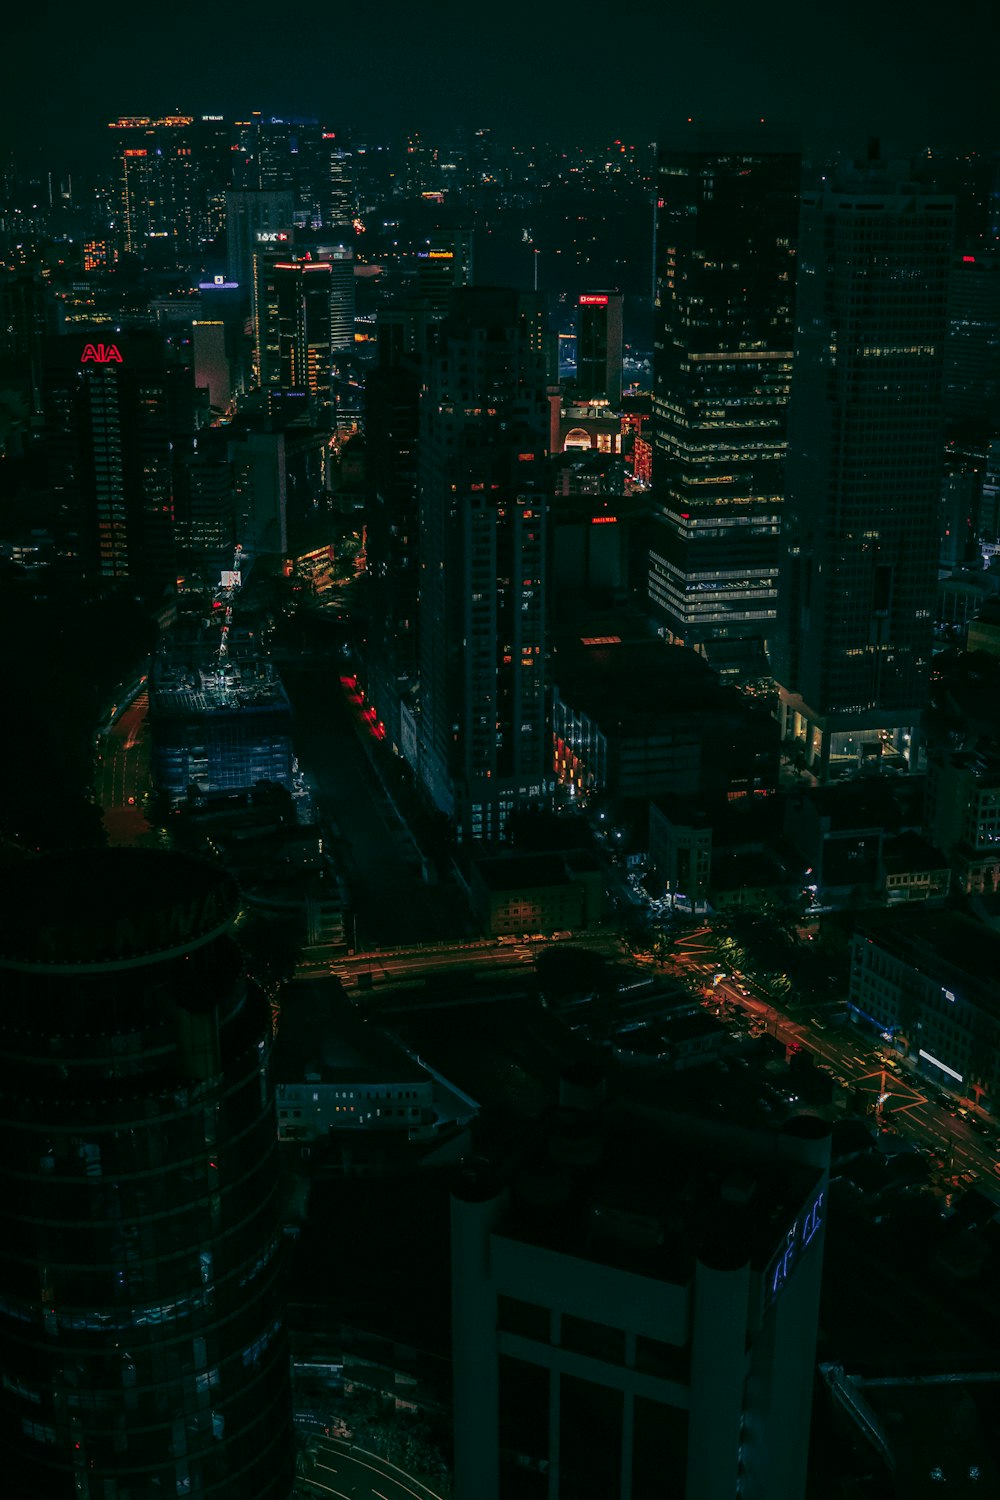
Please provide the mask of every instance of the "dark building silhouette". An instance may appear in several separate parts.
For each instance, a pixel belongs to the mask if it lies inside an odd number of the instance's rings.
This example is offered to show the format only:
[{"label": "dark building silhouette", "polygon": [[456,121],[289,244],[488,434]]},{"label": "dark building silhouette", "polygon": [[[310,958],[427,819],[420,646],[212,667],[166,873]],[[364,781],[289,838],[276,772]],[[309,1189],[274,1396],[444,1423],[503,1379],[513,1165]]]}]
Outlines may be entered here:
[{"label": "dark building silhouette", "polygon": [[419,463],[420,551],[420,702],[418,774],[429,800],[455,823],[461,839],[501,838],[511,812],[545,803],[550,783],[545,702],[545,605],[548,408],[543,314],[538,298],[504,289],[467,288],[457,292],[438,347],[428,359],[421,408]]},{"label": "dark building silhouette", "polygon": [[656,294],[654,312],[653,471],[656,523],[650,551],[649,597],[673,641],[693,646],[716,637],[770,637],[775,619],[786,436],[786,411],[791,387],[796,237],[801,160],[796,148],[761,128],[758,136],[693,129],[660,147],[657,181]]},{"label": "dark building silhouette", "polygon": [[232,881],[213,866],[151,851],[113,850],[38,859],[4,876],[0,958],[7,1012],[0,1052],[5,1144],[0,1173],[0,1314],[4,1375],[0,1398],[0,1451],[8,1493],[57,1500],[152,1500],[152,1496],[190,1494],[213,1500],[284,1500],[292,1481],[290,1375],[283,1309],[274,1096],[270,1072],[270,1015],[229,932],[240,899]]},{"label": "dark building silhouette", "polygon": [[586,402],[605,401],[615,410],[620,406],[622,391],[623,329],[623,297],[619,291],[589,291],[579,295],[577,315],[577,365],[575,381],[578,396]]},{"label": "dark building silhouette", "polygon": [[1000,427],[1000,248],[988,247],[959,255],[952,267],[948,311],[948,334],[945,350],[944,401],[948,418],[979,421],[991,432]]},{"label": "dark building silhouette", "polygon": [[452,1198],[452,1286],[456,1500],[546,1500],[598,1500],[627,1493],[635,1500],[718,1500],[739,1494],[758,1500],[802,1500],[805,1488],[830,1150],[829,1125],[802,1115],[771,1137],[673,1115],[667,1120],[603,1097],[601,1083],[580,1073],[561,1082],[560,1107],[542,1120],[509,1169],[470,1173]]},{"label": "dark building silhouette", "polygon": [[796,387],[790,419],[786,518],[780,621],[771,664],[782,689],[785,734],[805,741],[807,759],[824,778],[837,763],[857,762],[864,741],[906,749],[925,702],[931,657],[943,451],[941,389],[954,216],[954,201],[913,180],[909,163],[870,162],[839,168],[832,178],[803,197],[796,344]]},{"label": "dark building silhouette", "polygon": [[155,119],[150,117],[121,117],[108,126],[114,133],[120,232],[124,250],[141,257],[165,244],[170,254],[179,259],[191,255],[222,231],[226,215],[225,196],[232,183],[232,127],[219,116],[174,116]]},{"label": "dark building silhouette", "polygon": [[62,488],[78,516],[83,564],[88,577],[107,582],[126,580],[140,590],[152,593],[173,579],[175,571],[173,511],[173,439],[194,429],[194,374],[188,356],[152,332],[123,335],[102,328],[43,340],[41,361],[45,461],[49,482]]},{"label": "dark building silhouette", "polygon": [[227,258],[226,265],[229,278],[238,284],[248,301],[251,292],[254,268],[253,257],[258,250],[272,248],[287,254],[293,237],[293,194],[289,189],[261,190],[244,188],[228,192],[225,197]]}]

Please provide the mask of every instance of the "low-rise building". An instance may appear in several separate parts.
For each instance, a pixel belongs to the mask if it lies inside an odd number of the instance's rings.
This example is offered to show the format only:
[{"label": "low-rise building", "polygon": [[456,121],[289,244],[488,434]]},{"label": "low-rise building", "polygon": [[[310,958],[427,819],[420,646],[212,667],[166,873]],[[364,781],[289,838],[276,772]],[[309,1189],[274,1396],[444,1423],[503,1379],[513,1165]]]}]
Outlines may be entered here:
[{"label": "low-rise building", "polygon": [[927,834],[946,856],[958,887],[967,894],[986,894],[1000,890],[1000,755],[985,751],[960,751],[934,756],[928,764],[925,821]]},{"label": "low-rise building", "polygon": [[298,982],[285,993],[275,1053],[279,1140],[305,1142],[325,1141],[340,1131],[401,1131],[415,1140],[432,1134],[435,1120],[434,1076],[378,1027],[362,1019],[336,986],[325,980]]},{"label": "low-rise building", "polygon": [[162,656],[155,659],[150,684],[149,720],[152,734],[152,763],[155,785],[176,807],[193,789],[203,795],[252,789],[258,782],[267,781],[291,787],[293,768],[291,704],[270,662],[227,658],[205,661]]},{"label": "low-rise building", "polygon": [[564,853],[490,856],[472,861],[470,887],[476,911],[489,935],[529,934],[582,929],[600,919],[603,906],[604,875],[597,860],[583,851]]},{"label": "low-rise building", "polygon": [[1000,999],[995,978],[1000,969],[1000,935],[967,915],[947,908],[911,910],[867,915],[852,940],[852,958],[849,1003],[861,1022],[893,1037],[896,1047],[928,1078],[992,1106],[1000,1086]]},{"label": "low-rise building", "polygon": [[895,905],[911,901],[941,900],[948,895],[951,883],[951,872],[946,857],[930,841],[913,831],[909,830],[883,842],[879,878],[879,886],[888,905]]},{"label": "low-rise building", "polygon": [[558,781],[580,793],[600,793],[611,788],[618,798],[650,798],[670,794],[736,797],[772,794],[777,787],[779,750],[776,725],[765,706],[720,683],[716,674],[696,652],[657,641],[624,639],[615,631],[601,631],[574,639],[564,638],[555,652],[551,673],[554,686],[553,723],[555,742],[554,767]]}]

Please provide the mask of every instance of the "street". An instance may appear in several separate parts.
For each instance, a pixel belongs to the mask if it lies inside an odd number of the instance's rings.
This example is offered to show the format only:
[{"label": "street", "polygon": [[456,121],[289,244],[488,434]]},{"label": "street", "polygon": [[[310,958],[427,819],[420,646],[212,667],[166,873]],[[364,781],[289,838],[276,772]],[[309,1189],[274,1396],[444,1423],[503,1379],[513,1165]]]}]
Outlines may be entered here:
[{"label": "street", "polygon": [[[315,977],[328,973],[336,975],[347,988],[358,986],[359,975],[371,975],[374,987],[379,990],[387,984],[405,984],[423,975],[467,969],[488,972],[533,965],[536,952],[555,943],[548,939],[500,945],[492,938],[459,942],[379,948],[352,954],[321,958],[311,949],[298,964],[298,977]],[[622,942],[615,933],[576,934],[560,941],[614,958],[621,956]]]},{"label": "street", "polygon": [[336,1496],[343,1500],[440,1500],[434,1492],[386,1460],[337,1438],[324,1437],[310,1438],[313,1465],[308,1471],[306,1487],[311,1492]]},{"label": "street", "polygon": [[728,977],[712,983],[721,966],[714,959],[709,928],[693,929],[676,947],[674,960],[680,970],[698,977],[711,988],[712,996],[739,1007],[757,1020],[759,1026],[787,1046],[796,1044],[808,1050],[827,1071],[845,1079],[849,1087],[872,1095],[873,1103],[881,1097],[880,1120],[899,1134],[934,1149],[943,1162],[938,1175],[954,1187],[963,1173],[971,1172],[1000,1188],[996,1156],[986,1141],[975,1135],[963,1118],[952,1115],[934,1101],[933,1095],[941,1091],[903,1063],[899,1072],[889,1069],[877,1058],[878,1038],[863,1035],[857,1027],[833,1029],[817,1018],[792,1019],[751,987],[747,980]]},{"label": "street", "polygon": [[447,884],[427,885],[411,857],[412,843],[379,783],[360,738],[363,727],[347,701],[336,671],[304,673],[287,666],[281,674],[294,707],[296,753],[303,768],[316,781],[316,806],[331,846],[330,853],[348,881],[356,920],[355,947],[466,938],[474,928],[463,897],[456,887]]},{"label": "street", "polygon": [[134,844],[150,828],[143,814],[143,799],[150,786],[150,751],[147,722],[148,692],[144,689],[121,714],[109,730],[99,738],[95,763],[95,799],[103,811],[103,820],[110,845],[117,846]]}]

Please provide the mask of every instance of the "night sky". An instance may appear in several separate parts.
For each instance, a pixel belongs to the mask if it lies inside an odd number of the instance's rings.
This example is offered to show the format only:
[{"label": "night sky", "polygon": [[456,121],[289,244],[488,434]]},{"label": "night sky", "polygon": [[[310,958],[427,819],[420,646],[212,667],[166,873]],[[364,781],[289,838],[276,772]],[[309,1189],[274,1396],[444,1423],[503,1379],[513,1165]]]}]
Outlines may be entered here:
[{"label": "night sky", "polygon": [[784,0],[676,0],[659,4],[586,1],[504,0],[491,6],[449,0],[286,3],[258,0],[223,5],[185,1],[87,6],[76,0],[43,0],[42,4],[21,3],[5,18],[0,79],[0,123],[10,144],[93,149],[107,142],[106,122],[118,114],[141,113],[308,113],[375,137],[413,126],[435,135],[448,124],[491,125],[513,140],[561,139],[597,143],[617,135],[640,143],[687,116],[724,122],[766,117],[853,138],[874,132],[919,143],[992,142],[1000,136],[993,75],[1000,23],[988,0],[953,0],[933,8],[924,0],[844,0],[812,5]]}]

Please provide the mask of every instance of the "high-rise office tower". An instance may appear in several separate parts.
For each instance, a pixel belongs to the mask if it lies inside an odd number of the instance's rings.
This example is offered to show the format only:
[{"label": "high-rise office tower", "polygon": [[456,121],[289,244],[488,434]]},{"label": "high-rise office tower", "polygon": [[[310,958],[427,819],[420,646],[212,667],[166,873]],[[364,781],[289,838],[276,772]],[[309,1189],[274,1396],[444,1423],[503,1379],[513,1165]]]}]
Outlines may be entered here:
[{"label": "high-rise office tower", "polygon": [[796,388],[791,411],[780,620],[771,664],[782,691],[785,734],[804,739],[808,761],[824,779],[840,765],[858,762],[865,744],[892,743],[905,751],[925,703],[931,654],[942,464],[942,373],[954,215],[954,201],[913,180],[909,165],[874,160],[840,168],[823,186],[803,197],[796,344]]},{"label": "high-rise office tower", "polygon": [[355,216],[352,162],[352,155],[345,139],[334,132],[323,132],[323,138],[328,154],[328,175],[326,199],[323,209],[323,228],[343,227],[351,225]]},{"label": "high-rise office tower", "polygon": [[267,191],[290,191],[293,197],[293,222],[300,229],[317,229],[331,225],[331,135],[315,117],[265,117],[255,113],[249,125],[240,126],[240,139],[246,152],[239,171],[241,184]]},{"label": "high-rise office tower", "polygon": [[355,303],[354,254],[352,245],[342,244],[324,244],[321,249],[321,257],[330,267],[330,330],[331,350],[335,354],[353,353],[355,348]]},{"label": "high-rise office tower", "polygon": [[473,279],[473,231],[465,226],[447,229],[436,228],[416,254],[416,294],[434,312],[443,315],[448,309],[452,292],[455,288],[470,285]]},{"label": "high-rise office tower", "polygon": [[141,590],[155,591],[174,577],[172,438],[193,419],[193,370],[171,360],[163,340],[155,333],[120,335],[100,330],[45,339],[42,345],[42,395],[45,424],[45,450],[51,481],[62,486],[78,514],[83,562],[88,576],[105,581],[128,580]]},{"label": "high-rise office tower", "polygon": [[225,193],[228,277],[243,289],[248,307],[251,299],[255,253],[271,249],[288,254],[293,236],[293,196],[290,190],[261,191],[243,189]]},{"label": "high-rise office tower", "polygon": [[120,227],[126,251],[141,256],[156,244],[166,243],[180,256],[188,255],[210,241],[223,227],[225,193],[231,184],[232,168],[230,128],[220,116],[175,116],[154,119],[149,117],[122,117],[109,124],[114,134],[121,210]]},{"label": "high-rise office tower", "polygon": [[550,778],[545,716],[545,540],[547,513],[547,376],[543,312],[538,298],[503,289],[469,288],[457,292],[437,348],[428,358],[421,407],[419,470],[420,550],[420,724],[419,775],[429,799],[454,821],[460,839],[501,838],[512,811],[546,802]]},{"label": "high-rise office tower", "polygon": [[[417,643],[419,572],[419,537],[417,493],[421,367],[435,346],[450,298],[450,284],[443,309],[436,295],[417,295],[378,311],[378,366],[365,372],[366,473],[368,488],[366,550],[368,589],[368,627],[364,676],[368,700],[385,726],[388,742],[416,768],[418,760],[413,705],[418,680]],[[447,263],[449,282],[456,269],[453,259]]]},{"label": "high-rise office tower", "polygon": [[270,1064],[271,1018],[230,934],[239,894],[221,870],[180,856],[116,849],[40,859],[6,875],[0,913],[0,970],[10,1011],[0,1044],[0,1086],[6,1127],[0,1175],[0,1327],[5,1372],[0,1397],[0,1451],[8,1493],[45,1500],[149,1500],[153,1495],[197,1495],[206,1500],[285,1500],[292,1483],[290,1372],[283,1308],[276,1122]]},{"label": "high-rise office tower", "polygon": [[800,167],[798,150],[761,127],[759,135],[692,130],[660,146],[656,232],[656,302],[654,310],[653,476],[656,523],[650,554],[649,596],[671,640],[692,646],[716,638],[768,638],[775,618],[779,535],[784,488],[785,418],[791,383],[796,232]]},{"label": "high-rise office tower", "polygon": [[949,294],[948,333],[945,350],[944,403],[948,418],[981,423],[986,431],[995,432],[1000,428],[1000,247],[987,247],[960,254],[953,264]]},{"label": "high-rise office tower", "polygon": [[255,333],[260,384],[266,388],[282,392],[307,391],[321,411],[329,411],[331,402],[333,315],[333,262],[285,258],[277,260],[270,253],[256,256],[255,278],[257,318]]},{"label": "high-rise office tower", "polygon": [[368,488],[366,567],[368,590],[368,620],[365,679],[368,701],[386,727],[388,743],[416,769],[417,753],[411,700],[418,682],[417,639],[419,572],[419,536],[417,502],[417,465],[419,420],[420,358],[402,355],[368,372],[365,381],[365,427],[368,450],[366,469]]},{"label": "high-rise office tower", "polygon": [[189,449],[179,455],[175,468],[175,531],[178,574],[201,577],[210,587],[215,585],[222,570],[230,567],[236,540],[236,495],[234,470],[226,451],[225,429],[207,428],[202,438],[193,440]]},{"label": "high-rise office tower", "polygon": [[577,368],[575,381],[577,396],[585,402],[600,401],[617,410],[621,403],[623,346],[623,297],[619,291],[588,291],[579,295],[577,314]]}]

